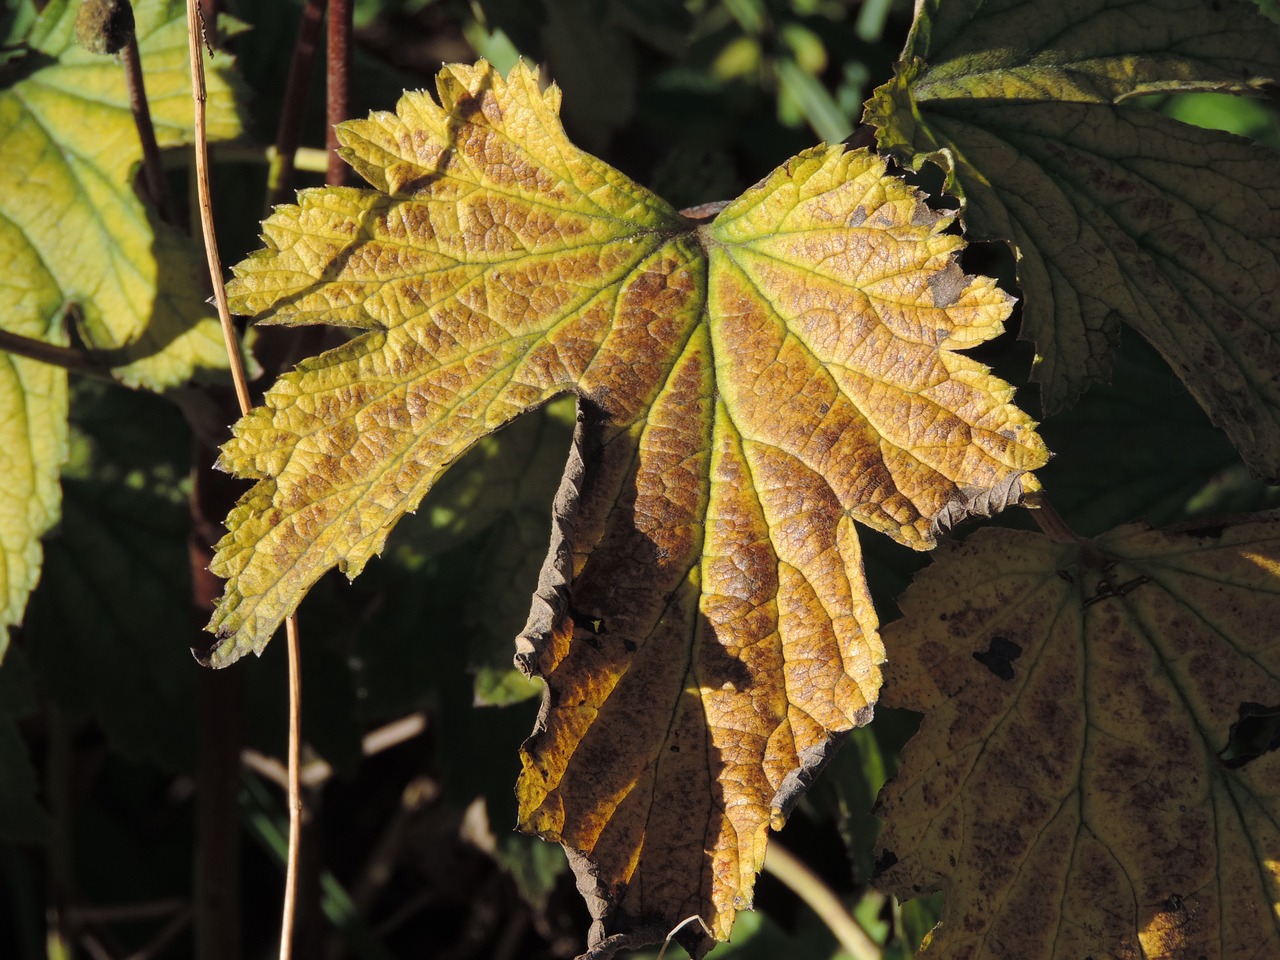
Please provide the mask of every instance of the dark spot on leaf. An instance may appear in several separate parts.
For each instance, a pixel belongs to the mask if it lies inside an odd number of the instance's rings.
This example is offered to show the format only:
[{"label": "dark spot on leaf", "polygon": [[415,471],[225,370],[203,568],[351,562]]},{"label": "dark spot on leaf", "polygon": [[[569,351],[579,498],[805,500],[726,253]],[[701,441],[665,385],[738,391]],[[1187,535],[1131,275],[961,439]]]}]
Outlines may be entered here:
[{"label": "dark spot on leaf", "polygon": [[1069,571],[1060,569],[1061,570],[1056,571],[1058,577],[1069,584],[1074,584],[1074,578]]},{"label": "dark spot on leaf", "polygon": [[680,753],[680,747],[676,744],[672,744],[669,749],[671,753]]},{"label": "dark spot on leaf", "polygon": [[898,863],[898,858],[894,852],[890,850],[885,850],[876,861],[873,866],[872,879],[875,879]]},{"label": "dark spot on leaf", "polygon": [[637,644],[633,641],[624,637],[622,641],[624,649],[627,653],[634,653],[637,649]]},{"label": "dark spot on leaf", "polygon": [[1225,524],[1219,523],[1215,523],[1206,525],[1182,530],[1186,536],[1196,538],[1220,539],[1225,529]]},{"label": "dark spot on leaf", "polygon": [[1238,707],[1239,719],[1231,727],[1226,747],[1217,755],[1227,769],[1239,768],[1280,746],[1280,705],[1268,707],[1254,702],[1244,702]]},{"label": "dark spot on leaf", "polygon": [[1170,895],[1165,902],[1164,907],[1167,912],[1181,912],[1184,908],[1184,902],[1182,897],[1176,893]]},{"label": "dark spot on leaf", "polygon": [[1014,673],[1011,662],[1021,656],[1022,650],[1020,645],[1004,637],[992,637],[989,649],[984,652],[974,652],[973,657],[999,678],[1006,681],[1013,679]]}]

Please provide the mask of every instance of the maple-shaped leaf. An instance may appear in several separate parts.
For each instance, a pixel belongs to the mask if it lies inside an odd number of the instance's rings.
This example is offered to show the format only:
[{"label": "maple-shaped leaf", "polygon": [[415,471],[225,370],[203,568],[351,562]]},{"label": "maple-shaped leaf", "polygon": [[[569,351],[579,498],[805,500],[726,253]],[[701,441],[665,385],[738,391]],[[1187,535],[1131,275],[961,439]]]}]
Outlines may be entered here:
[{"label": "maple-shaped leaf", "polygon": [[940,888],[947,897],[942,920],[922,956],[961,960],[1076,960],[1083,957],[1228,960],[1280,956],[1280,752],[1280,678],[1280,514],[1269,513],[1153,531],[1144,524],[1125,525],[1092,541],[1061,543],[1033,533],[986,529],[938,557],[901,600],[904,617],[884,628],[890,658],[882,703],[926,713],[919,731],[902,752],[902,768],[881,794],[879,812],[888,822],[878,844],[878,885],[904,899]]},{"label": "maple-shaped leaf", "polygon": [[1022,335],[1037,345],[1035,371],[1047,414],[1068,407],[1092,381],[1107,378],[1122,321],[1153,344],[1256,473],[1280,477],[1280,357],[1269,347],[1280,326],[1280,155],[1249,141],[1188,126],[1146,109],[1133,99],[1144,94],[1198,91],[1256,94],[1280,84],[1280,33],[1243,0],[1100,0],[1087,4],[1042,0],[931,0],[922,4],[892,81],[879,88],[867,105],[866,119],[877,126],[879,144],[917,169],[928,159],[948,170],[948,186],[962,198],[964,224],[974,236],[1014,243],[1024,303]]},{"label": "maple-shaped leaf", "polygon": [[656,938],[695,913],[724,938],[736,908],[748,903],[770,821],[779,822],[838,734],[871,717],[882,657],[854,520],[920,549],[933,544],[938,526],[1015,501],[1047,454],[1008,386],[954,350],[998,334],[1011,302],[990,280],[965,276],[955,263],[962,239],[869,153],[820,145],[780,167],[708,223],[695,222],[567,141],[558,121],[559,92],[520,64],[505,79],[484,62],[441,70],[438,104],[425,93],[406,93],[396,110],[339,127],[345,157],[375,189],[310,189],[265,222],[266,248],[239,265],[229,291],[235,308],[277,323],[330,322],[363,329],[365,333],[283,376],[224,446],[222,465],[259,481],[232,511],[212,569],[230,581],[211,625],[222,639],[209,658],[217,666],[262,647],[309,586],[330,566],[355,575],[444,470],[488,432],[566,392],[579,396],[579,424],[556,506],[556,529],[519,661],[549,686],[518,789],[523,828],[566,844],[599,923],[591,942]]},{"label": "maple-shaped leaf", "polygon": [[[120,61],[88,52],[76,44],[74,28],[79,3],[50,0],[20,39],[24,53],[5,61],[0,96],[0,329],[32,339],[65,345],[64,317],[70,307],[81,341],[112,366],[114,375],[129,385],[159,388],[179,383],[199,367],[226,367],[217,321],[204,301],[199,259],[186,236],[159,221],[135,193],[133,182],[142,153]],[[0,477],[0,658],[7,640],[5,626],[18,622],[40,569],[39,536],[58,519],[58,469],[66,455],[66,371],[15,355],[0,352]],[[184,4],[176,0],[140,0],[135,5],[136,32],[156,137],[162,148],[191,142],[192,114]],[[228,138],[240,133],[230,57],[220,57],[208,76],[209,138]]]}]

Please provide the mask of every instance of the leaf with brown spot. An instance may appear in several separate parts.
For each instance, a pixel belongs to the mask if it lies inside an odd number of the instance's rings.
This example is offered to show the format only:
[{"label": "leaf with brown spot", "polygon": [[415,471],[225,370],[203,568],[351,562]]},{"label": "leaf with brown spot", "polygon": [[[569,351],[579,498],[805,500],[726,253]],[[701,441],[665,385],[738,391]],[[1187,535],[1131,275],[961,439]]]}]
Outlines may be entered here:
[{"label": "leaf with brown spot", "polygon": [[884,629],[889,658],[882,704],[925,712],[921,728],[902,753],[902,768],[881,794],[878,812],[889,821],[878,843],[879,887],[903,899],[940,889],[947,896],[943,917],[922,956],[962,960],[1077,960],[1082,957],[1227,960],[1280,956],[1280,760],[1273,720],[1280,699],[1280,518],[1275,512],[1156,531],[1137,523],[1074,545],[1035,534],[986,528],[935,560],[902,597],[903,618]]},{"label": "leaf with brown spot", "polygon": [[[565,844],[596,919],[593,948],[657,938],[695,914],[723,939],[737,909],[748,904],[771,822],[777,826],[842,732],[870,718],[883,654],[862,570],[855,520],[922,550],[934,543],[936,519],[1016,500],[1047,453],[1005,384],[955,350],[997,335],[1011,303],[990,280],[964,276],[955,262],[962,240],[874,155],[823,145],[796,156],[701,226],[567,141],[558,122],[559,93],[521,64],[505,79],[483,64],[445,67],[438,78],[439,105],[422,93],[407,93],[396,111],[340,127],[345,156],[376,190],[312,189],[265,222],[267,247],[240,265],[230,291],[235,308],[281,323],[330,322],[364,329],[363,335],[284,376],[224,447],[224,466],[260,480],[233,511],[213,568],[230,582],[212,625],[222,640],[210,658],[218,666],[261,647],[311,584],[333,565],[353,576],[445,470],[483,436],[562,393],[579,397],[578,426],[557,503],[552,543],[518,659],[548,687],[518,789],[523,829]],[[711,943],[696,934],[689,945],[699,956]]]},{"label": "leaf with brown spot", "polygon": [[1270,344],[1280,333],[1280,155],[1255,143],[1180,123],[1140,105],[1140,95],[1208,91],[1258,96],[1280,85],[1280,48],[1276,28],[1243,0],[1092,0],[1086,4],[1041,0],[926,0],[917,5],[917,18],[894,75],[867,103],[866,120],[876,126],[879,145],[916,169],[929,160],[948,171],[948,188],[962,198],[964,225],[979,239],[1007,239],[1016,249],[1024,306],[1021,336],[1036,343],[1035,369],[1047,414],[1069,407],[1092,382],[1108,379],[1122,322],[1152,343],[1257,474],[1280,477],[1280,364]]}]

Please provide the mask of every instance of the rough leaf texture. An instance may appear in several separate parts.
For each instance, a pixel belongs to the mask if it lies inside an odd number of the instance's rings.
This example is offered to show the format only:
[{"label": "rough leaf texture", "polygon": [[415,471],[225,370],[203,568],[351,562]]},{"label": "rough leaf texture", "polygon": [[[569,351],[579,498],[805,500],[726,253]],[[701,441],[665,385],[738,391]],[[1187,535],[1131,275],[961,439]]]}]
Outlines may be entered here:
[{"label": "rough leaf texture", "polygon": [[950,186],[963,198],[965,224],[977,237],[1010,239],[1016,247],[1024,297],[1023,335],[1037,344],[1036,370],[1047,413],[1069,406],[1092,381],[1107,378],[1121,322],[1129,324],[1154,345],[1254,470],[1267,477],[1280,475],[1280,361],[1269,347],[1280,315],[1280,156],[1255,144],[1178,123],[1129,102],[1136,95],[1191,90],[1254,93],[1273,87],[1280,75],[1280,36],[1249,4],[1232,0],[1212,4],[1189,0],[1096,0],[1086,3],[963,0],[923,3],[894,78],[868,102],[867,118],[879,128],[879,143],[916,167],[931,159],[948,170]]},{"label": "rough leaf texture", "polygon": [[879,813],[889,821],[879,842],[878,885],[904,899],[939,888],[947,893],[943,918],[923,956],[1026,960],[1116,958],[1236,960],[1280,955],[1280,786],[1280,755],[1248,728],[1280,708],[1280,518],[1269,514],[1159,531],[1135,523],[1081,544],[1062,544],[1031,533],[986,529],[936,560],[904,594],[903,619],[885,628],[890,660],[882,703],[927,713],[920,730],[902,754],[902,769],[881,794]]},{"label": "rough leaf texture", "polygon": [[[142,154],[119,61],[89,53],[75,44],[74,23],[79,3],[52,0],[35,20],[25,57],[7,62],[8,76],[21,78],[0,93],[0,328],[30,338],[65,345],[64,314],[70,307],[84,345],[103,351],[119,379],[134,386],[165,387],[187,378],[195,368],[226,366],[217,325],[204,301],[197,264],[183,235],[157,221],[134,192],[133,178]],[[58,470],[66,454],[66,371],[9,354],[0,354],[0,478],[0,658],[7,638],[4,628],[18,621],[40,570],[39,536],[56,521],[59,507]],[[190,142],[191,106],[184,5],[174,0],[140,0],[136,5],[137,35],[153,119],[161,147]],[[208,77],[210,139],[229,138],[239,133],[229,58],[220,56]]]},{"label": "rough leaf texture", "polygon": [[549,686],[518,790],[523,828],[567,845],[597,920],[593,944],[619,932],[657,938],[694,913],[724,938],[736,908],[748,904],[770,821],[779,822],[837,734],[870,717],[883,656],[862,572],[855,519],[919,549],[933,544],[935,518],[954,504],[978,504],[986,490],[1026,485],[1047,454],[1004,383],[953,350],[996,335],[1010,303],[991,281],[965,276],[954,263],[961,240],[873,155],[824,145],[797,156],[701,227],[566,140],[558,120],[559,93],[520,65],[505,80],[486,64],[445,67],[438,80],[439,105],[424,93],[406,93],[396,112],[342,125],[345,156],[376,190],[310,190],[265,223],[267,247],[238,267],[232,303],[278,323],[334,322],[367,332],[282,378],[224,448],[224,466],[261,480],[233,511],[213,569],[230,580],[212,625],[223,640],[210,656],[219,665],[262,646],[312,582],[335,564],[353,576],[445,469],[482,436],[563,392],[579,396],[579,422],[541,587],[521,647],[521,664]]}]

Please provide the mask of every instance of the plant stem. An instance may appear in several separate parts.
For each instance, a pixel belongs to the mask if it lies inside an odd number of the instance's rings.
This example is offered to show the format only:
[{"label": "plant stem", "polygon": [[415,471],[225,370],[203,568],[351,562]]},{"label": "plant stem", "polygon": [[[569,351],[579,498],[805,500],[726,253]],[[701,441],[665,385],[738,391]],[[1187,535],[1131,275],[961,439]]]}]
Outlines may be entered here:
[{"label": "plant stem", "polygon": [[268,203],[273,206],[287,201],[291,192],[306,98],[310,83],[326,0],[307,0],[301,16],[289,70],[275,146],[268,173]]},{"label": "plant stem", "polygon": [[199,746],[196,786],[196,843],[194,877],[196,960],[236,960],[243,956],[241,935],[239,828],[237,798],[240,782],[238,757],[242,739],[244,671],[205,671],[201,671],[198,688]]},{"label": "plant stem", "polygon": [[301,690],[299,642],[296,615],[286,619],[287,646],[289,673],[289,724],[288,769],[289,837],[285,893],[285,909],[283,915],[279,960],[289,960],[292,956],[293,931],[296,909],[303,815],[300,750],[301,738]]},{"label": "plant stem", "polygon": [[148,195],[163,221],[170,224],[175,224],[174,210],[166,184],[148,103],[139,51],[135,34],[131,31],[122,53],[130,107],[139,136],[143,157],[142,164]]},{"label": "plant stem", "polygon": [[882,960],[882,950],[857,923],[834,892],[807,866],[773,839],[769,845],[763,869],[774,876],[799,896],[829,928],[843,948],[856,960]]},{"label": "plant stem", "polygon": [[326,145],[330,155],[326,180],[329,185],[341,185],[345,183],[349,168],[339,155],[335,126],[348,118],[350,107],[350,81],[353,23],[353,0],[329,0],[328,15],[326,89],[326,114],[327,122]]},{"label": "plant stem", "polygon": [[1042,489],[1027,496],[1026,505],[1029,509],[1032,517],[1045,535],[1057,543],[1078,544],[1086,541],[1072,530],[1052,506]]},{"label": "plant stem", "polygon": [[22,336],[8,331],[0,330],[0,351],[6,352],[63,368],[70,371],[107,380],[111,379],[107,371],[108,364],[99,361],[91,354],[76,348],[61,346]]},{"label": "plant stem", "polygon": [[222,278],[223,274],[216,243],[210,195],[207,142],[207,100],[201,43],[201,20],[196,0],[188,0],[188,26],[192,87],[194,103],[194,143],[200,216],[206,256],[237,398],[242,414],[247,413],[251,407],[239,339],[232,322]]},{"label": "plant stem", "polygon": [[[189,50],[194,104],[194,133],[199,211],[211,281],[221,323],[240,412],[245,416],[251,407],[239,340],[231,320],[216,243],[209,181],[206,120],[206,94],[199,28],[200,13],[195,0],[187,0]],[[292,933],[296,908],[297,867],[302,811],[299,776],[300,732],[300,673],[296,617],[290,616],[286,621],[289,657],[290,728],[290,844],[285,898],[282,907],[282,942],[278,960],[290,960],[292,953]]]}]

